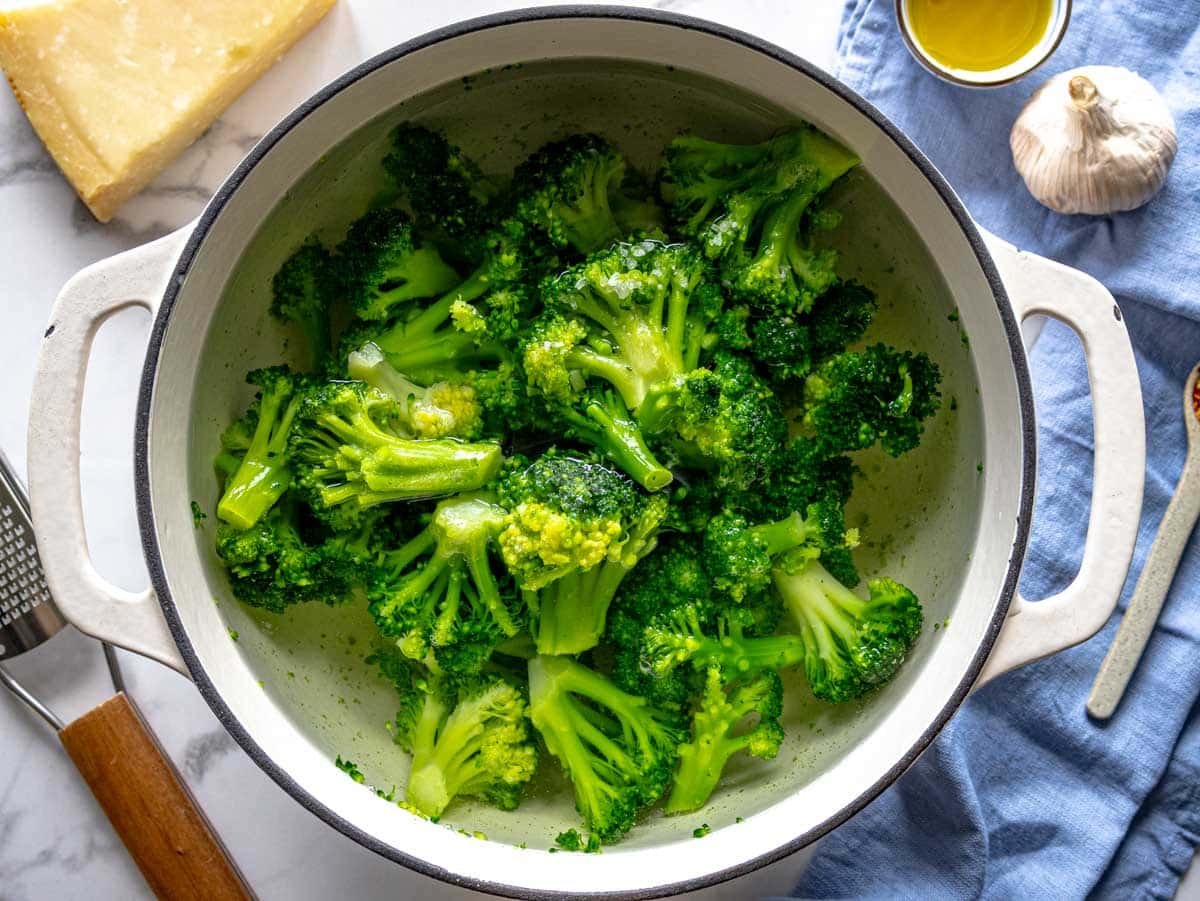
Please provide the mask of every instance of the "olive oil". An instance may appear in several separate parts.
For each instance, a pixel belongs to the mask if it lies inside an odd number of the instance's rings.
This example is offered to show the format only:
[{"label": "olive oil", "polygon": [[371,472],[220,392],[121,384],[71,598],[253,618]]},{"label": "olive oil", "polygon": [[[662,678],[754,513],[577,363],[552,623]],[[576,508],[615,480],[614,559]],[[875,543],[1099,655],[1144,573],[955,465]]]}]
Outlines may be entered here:
[{"label": "olive oil", "polygon": [[933,60],[948,68],[974,72],[986,72],[1002,68],[1020,59],[1040,42],[1052,20],[1054,0],[908,0],[908,20],[913,39]]}]

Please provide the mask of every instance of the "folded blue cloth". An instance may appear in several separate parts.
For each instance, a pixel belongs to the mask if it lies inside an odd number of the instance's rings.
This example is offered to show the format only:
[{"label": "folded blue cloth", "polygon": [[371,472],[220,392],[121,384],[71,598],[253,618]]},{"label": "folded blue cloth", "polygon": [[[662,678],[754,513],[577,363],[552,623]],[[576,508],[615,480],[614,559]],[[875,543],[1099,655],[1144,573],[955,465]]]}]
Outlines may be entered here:
[{"label": "folded blue cloth", "polygon": [[[953,87],[929,75],[910,58],[896,28],[893,0],[850,0],[843,15],[838,75],[892,118],[940,168],[981,224],[1021,247],[1085,270],[1107,285],[1120,302],[1137,352],[1148,430],[1148,466],[1144,510],[1133,569],[1121,601],[1124,607],[1181,469],[1186,443],[1182,417],[1182,384],[1200,350],[1200,8],[1177,0],[1077,0],[1066,40],[1043,69],[1012,87],[982,91]],[[1118,712],[1108,724],[1090,721],[1084,702],[1120,616],[1089,642],[999,678],[971,698],[927,753],[893,788],[820,844],[795,893],[808,898],[1170,898],[1200,837],[1200,540],[1193,536],[1148,649]],[[1035,203],[1012,166],[1007,133],[1028,95],[1048,76],[1079,64],[1121,64],[1142,74],[1162,92],[1176,119],[1181,148],[1164,191],[1142,210],[1107,217],[1059,216]],[[1065,326],[1051,322],[1030,355],[1039,417],[1039,495],[1022,588],[1029,598],[1045,597],[1067,584],[1078,567],[1089,502],[1092,444],[1088,382],[1077,339]]]}]

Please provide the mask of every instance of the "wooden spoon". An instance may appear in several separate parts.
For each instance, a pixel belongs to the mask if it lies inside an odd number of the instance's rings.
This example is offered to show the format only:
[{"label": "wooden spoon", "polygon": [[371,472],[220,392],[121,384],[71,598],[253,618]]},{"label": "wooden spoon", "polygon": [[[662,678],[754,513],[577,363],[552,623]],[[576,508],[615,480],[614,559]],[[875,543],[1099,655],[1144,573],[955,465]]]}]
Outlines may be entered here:
[{"label": "wooden spoon", "polygon": [[1174,494],[1166,510],[1144,566],[1114,639],[1101,666],[1087,703],[1087,711],[1095,718],[1106,719],[1112,716],[1149,640],[1187,543],[1200,514],[1200,370],[1200,364],[1196,364],[1185,383],[1184,401],[1185,425],[1188,437],[1188,453]]}]

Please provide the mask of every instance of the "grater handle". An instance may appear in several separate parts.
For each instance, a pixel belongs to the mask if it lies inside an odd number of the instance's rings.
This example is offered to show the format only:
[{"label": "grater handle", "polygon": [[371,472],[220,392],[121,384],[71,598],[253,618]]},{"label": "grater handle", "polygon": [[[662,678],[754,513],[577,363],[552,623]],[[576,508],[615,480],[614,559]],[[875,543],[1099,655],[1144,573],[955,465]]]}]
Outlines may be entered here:
[{"label": "grater handle", "polygon": [[93,340],[101,324],[114,313],[131,306],[141,306],[154,313],[192,227],[188,226],[163,238],[95,264],[75,275],[59,293],[38,355],[32,397],[28,441],[29,494],[39,554],[50,591],[63,615],[83,633],[164,663],[187,676],[187,671],[152,589],[135,594],[109,584],[94,568],[87,546],[80,486],[80,419],[86,371]]},{"label": "grater handle", "polygon": [[124,693],[120,693],[58,731],[60,740],[157,898],[169,899],[204,899],[208,901],[245,901],[254,897],[176,770],[138,712]]}]

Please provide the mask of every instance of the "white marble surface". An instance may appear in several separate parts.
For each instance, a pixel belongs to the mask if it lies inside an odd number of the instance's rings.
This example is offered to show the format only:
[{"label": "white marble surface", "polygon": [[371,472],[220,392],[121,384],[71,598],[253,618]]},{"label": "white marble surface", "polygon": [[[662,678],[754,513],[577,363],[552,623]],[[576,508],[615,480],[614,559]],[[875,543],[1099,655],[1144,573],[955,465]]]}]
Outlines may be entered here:
[{"label": "white marble surface", "polygon": [[[84,265],[168,232],[193,218],[238,159],[275,121],[322,84],[375,53],[439,25],[517,5],[497,0],[402,4],[389,0],[342,0],[331,16],[231,108],[211,130],[111,224],[96,224],[57,173],[8,91],[0,90],[0,347],[5,383],[0,396],[0,445],[22,473],[33,358],[57,290],[70,275]],[[187,680],[153,663],[122,653],[131,692],[256,891],[265,899],[453,898],[466,894],[376,857],[306,813],[255,766],[225,733]],[[0,692],[0,899],[61,898],[124,899],[148,896],[146,886],[50,732],[9,696]],[[147,324],[145,313],[131,311],[106,324],[97,342],[85,400],[83,452],[84,494],[92,552],[101,574],[130,589],[146,585],[133,510],[131,448],[134,398]],[[661,0],[650,5],[702,16],[763,35],[821,65],[831,62],[841,0],[725,0]],[[69,719],[84,712],[110,692],[98,646],[69,629],[41,649],[14,662],[11,669]],[[802,862],[794,857],[743,880],[703,893],[704,898],[740,898],[788,890]]]}]

